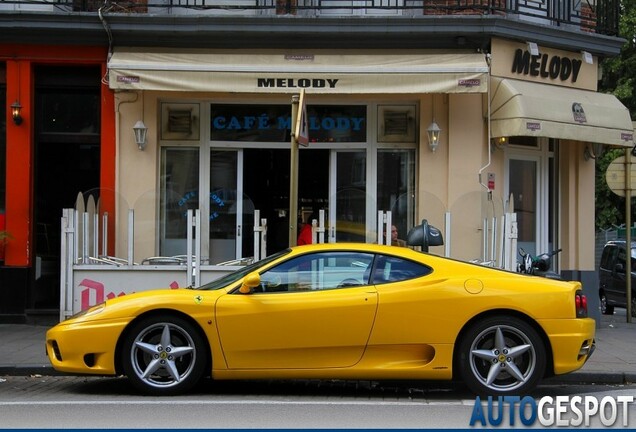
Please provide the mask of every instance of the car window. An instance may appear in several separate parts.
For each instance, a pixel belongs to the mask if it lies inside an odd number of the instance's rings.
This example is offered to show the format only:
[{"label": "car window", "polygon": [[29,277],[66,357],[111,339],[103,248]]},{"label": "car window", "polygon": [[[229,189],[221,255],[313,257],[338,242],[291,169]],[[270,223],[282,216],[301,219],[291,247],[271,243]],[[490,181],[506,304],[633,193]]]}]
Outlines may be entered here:
[{"label": "car window", "polygon": [[236,282],[248,274],[290,252],[290,249],[286,249],[269,256],[240,269],[230,273],[220,278],[195,289],[200,290],[216,290],[227,287],[231,284]]},{"label": "car window", "polygon": [[374,284],[378,284],[403,281],[423,276],[432,272],[431,268],[423,264],[408,260],[398,257],[381,255],[377,257],[372,282]]},{"label": "car window", "polygon": [[615,257],[617,250],[616,246],[608,245],[603,250],[600,265],[601,268],[611,270],[613,269],[613,264],[615,260]]},{"label": "car window", "polygon": [[261,283],[254,293],[289,292],[335,289],[366,285],[368,284],[369,274],[374,255],[369,253],[349,252],[334,252],[312,253],[296,257],[269,269],[260,275]]},{"label": "car window", "polygon": [[626,256],[626,252],[625,249],[621,247],[622,248],[618,248],[618,254],[616,260],[616,264],[620,264],[622,266],[616,271],[623,274],[625,271]]}]

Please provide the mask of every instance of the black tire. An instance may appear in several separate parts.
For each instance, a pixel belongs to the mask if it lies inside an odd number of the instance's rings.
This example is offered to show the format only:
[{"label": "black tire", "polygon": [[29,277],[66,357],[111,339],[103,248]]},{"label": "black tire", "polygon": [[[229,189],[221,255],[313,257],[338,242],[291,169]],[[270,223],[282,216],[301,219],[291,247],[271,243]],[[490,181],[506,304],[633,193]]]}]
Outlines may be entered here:
[{"label": "black tire", "polygon": [[523,320],[510,316],[498,316],[487,318],[471,326],[464,334],[458,346],[459,366],[461,376],[468,387],[478,395],[516,395],[525,394],[532,390],[543,376],[546,368],[546,350],[542,339],[534,329]]},{"label": "black tire", "polygon": [[122,347],[122,362],[125,374],[133,385],[143,393],[158,396],[180,394],[189,390],[201,380],[207,363],[206,345],[202,337],[195,327],[184,319],[174,316],[157,316],[144,319],[135,324],[126,335]]},{"label": "black tire", "polygon": [[601,293],[600,296],[600,301],[601,313],[604,315],[612,315],[614,312],[614,306],[608,304],[607,298],[605,294],[606,293]]}]

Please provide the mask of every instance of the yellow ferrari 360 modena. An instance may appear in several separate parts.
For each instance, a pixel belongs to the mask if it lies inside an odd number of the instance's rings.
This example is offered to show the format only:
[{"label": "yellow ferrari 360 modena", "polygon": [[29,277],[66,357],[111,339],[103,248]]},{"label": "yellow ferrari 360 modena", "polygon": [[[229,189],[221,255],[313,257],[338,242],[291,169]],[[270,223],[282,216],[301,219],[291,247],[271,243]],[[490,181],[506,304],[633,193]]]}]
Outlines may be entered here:
[{"label": "yellow ferrari 360 modena", "polygon": [[65,320],[49,330],[46,337],[47,354],[54,368],[63,372],[104,375],[125,375],[136,388],[148,394],[163,395],[186,392],[205,376],[214,380],[272,379],[461,380],[477,394],[499,395],[528,393],[543,377],[572,372],[582,367],[594,349],[595,321],[587,316],[587,303],[579,282],[568,282],[519,274],[437,256],[403,247],[351,243],[301,246],[284,250],[201,287],[143,292],[111,299]]}]

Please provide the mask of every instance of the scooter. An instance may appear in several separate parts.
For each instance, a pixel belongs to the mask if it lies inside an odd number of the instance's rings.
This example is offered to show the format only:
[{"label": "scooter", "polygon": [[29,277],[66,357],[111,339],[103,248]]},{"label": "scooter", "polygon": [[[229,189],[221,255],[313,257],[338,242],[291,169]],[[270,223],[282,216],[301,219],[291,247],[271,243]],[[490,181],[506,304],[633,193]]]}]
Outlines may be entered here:
[{"label": "scooter", "polygon": [[523,248],[519,248],[519,254],[522,259],[520,263],[518,263],[518,272],[533,275],[540,276],[552,279],[562,279],[558,273],[550,270],[551,266],[552,257],[562,251],[562,248],[548,253],[544,253],[534,257],[530,254],[526,252]]}]

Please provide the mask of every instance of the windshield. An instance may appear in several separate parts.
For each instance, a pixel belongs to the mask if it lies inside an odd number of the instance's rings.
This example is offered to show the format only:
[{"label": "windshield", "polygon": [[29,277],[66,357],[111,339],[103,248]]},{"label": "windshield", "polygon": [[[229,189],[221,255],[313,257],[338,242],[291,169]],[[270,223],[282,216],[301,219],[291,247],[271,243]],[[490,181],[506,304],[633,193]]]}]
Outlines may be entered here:
[{"label": "windshield", "polygon": [[201,286],[193,289],[200,290],[217,290],[225,287],[239,280],[248,274],[265,265],[290,252],[290,249],[286,249],[269,256],[263,259],[226,275],[218,279]]}]

